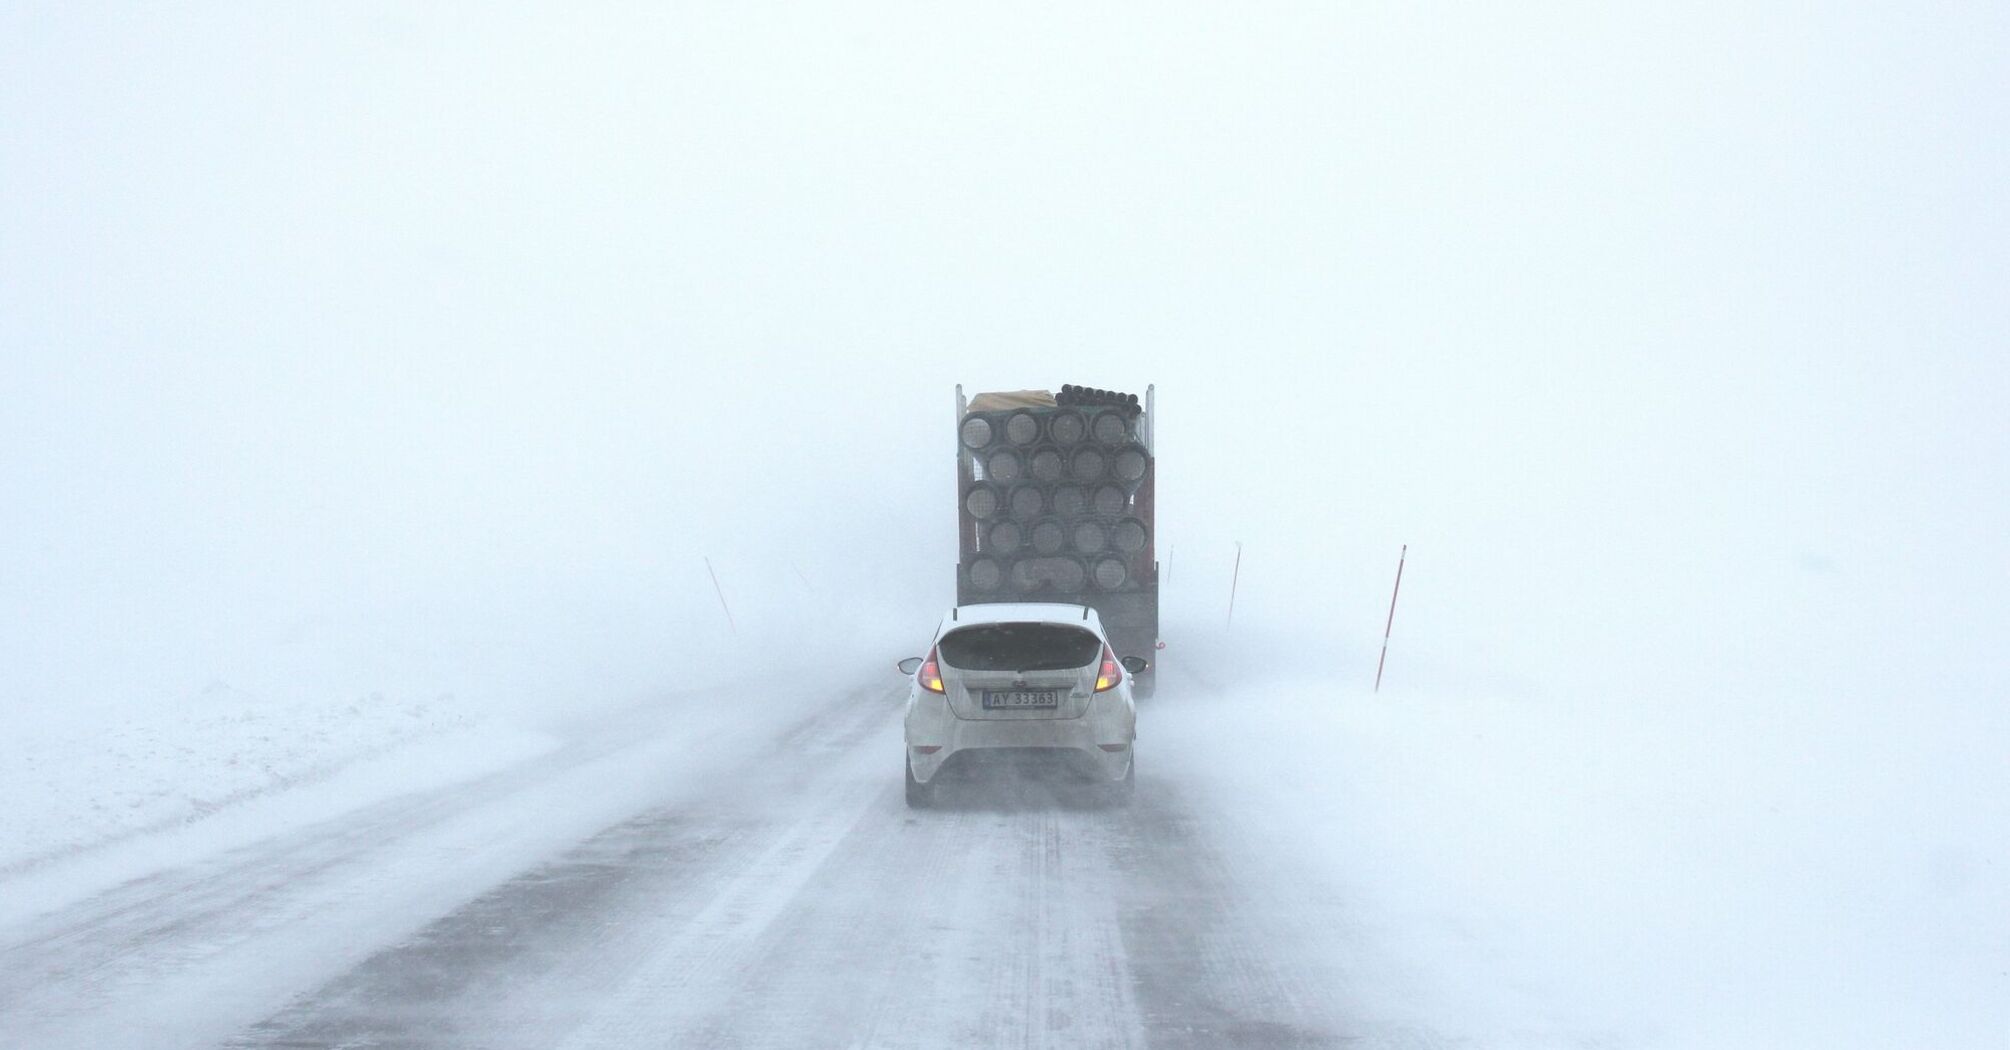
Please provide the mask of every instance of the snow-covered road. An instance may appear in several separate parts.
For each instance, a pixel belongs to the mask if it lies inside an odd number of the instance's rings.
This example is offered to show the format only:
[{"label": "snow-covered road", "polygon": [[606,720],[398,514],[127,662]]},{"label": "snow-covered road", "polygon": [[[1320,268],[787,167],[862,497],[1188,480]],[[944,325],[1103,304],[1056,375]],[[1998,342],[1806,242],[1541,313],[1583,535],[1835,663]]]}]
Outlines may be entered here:
[{"label": "snow-covered road", "polygon": [[[939,809],[909,811],[899,777],[901,682],[882,667],[686,691],[518,731],[478,727],[173,828],[0,875],[0,1047],[1111,1047],[1838,1047],[2002,1045],[2002,889],[1982,876],[2002,853],[2000,821],[1982,810],[1963,815],[1920,788],[1858,788],[1846,813],[1797,801],[1848,787],[1804,770],[1866,768],[1864,749],[1907,738],[1803,717],[1790,735],[1685,731],[1691,715],[1419,695],[1383,703],[1313,678],[1257,678],[1251,659],[1218,653],[1169,663],[1158,695],[1141,705],[1138,797],[1119,809],[1030,774],[998,771],[948,784]],[[1953,783],[1991,784],[1986,732],[1971,742],[1913,741]],[[1803,773],[1779,778],[1783,740],[1803,754]],[[483,740],[505,749],[484,766],[465,753]]]},{"label": "snow-covered road", "polygon": [[468,782],[393,799],[93,894],[7,928],[0,968],[0,1044],[11,1047],[664,1046],[1431,1046],[1431,1033],[1350,1017],[1346,972],[1366,947],[1350,936],[1346,902],[1313,885],[1282,893],[1269,861],[1231,827],[1206,818],[1192,787],[1144,754],[1137,804],[1105,809],[1011,773],[970,780],[932,811],[909,812],[899,790],[899,683],[874,681],[757,709],[745,722],[686,717],[695,698],[657,710],[639,709],[545,754]]}]

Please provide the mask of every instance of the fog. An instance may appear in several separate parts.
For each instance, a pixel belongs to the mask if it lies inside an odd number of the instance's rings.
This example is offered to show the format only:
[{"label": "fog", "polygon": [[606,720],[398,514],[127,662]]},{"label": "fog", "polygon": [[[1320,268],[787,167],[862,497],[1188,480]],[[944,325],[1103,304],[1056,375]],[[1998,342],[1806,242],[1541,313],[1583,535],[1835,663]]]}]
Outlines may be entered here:
[{"label": "fog", "polygon": [[[2000,4],[1688,5],[1635,12],[1574,3],[1478,12],[1458,5],[1030,6],[680,5],[667,10],[368,5],[318,10],[9,5],[0,17],[0,712],[22,724],[182,705],[214,684],[290,701],[441,694],[539,716],[772,666],[869,665],[916,653],[953,595],[953,390],[1155,386],[1167,666],[1189,658],[1219,684],[1280,682],[1378,721],[1355,736],[1443,730],[1474,697],[1600,737],[1659,777],[1652,740],[1693,717],[1722,726],[1732,768],[1774,769],[1736,741],[1830,725],[1815,784],[1888,776],[1915,784],[1892,820],[1937,812],[1959,840],[2002,782],[1980,759],[2010,743],[2007,696],[2010,331],[2010,25]],[[1368,695],[1399,549],[1409,552],[1383,691]],[[2003,897],[1990,894],[1963,921],[2001,930]],[[2001,862],[2000,832],[1961,864]]]}]

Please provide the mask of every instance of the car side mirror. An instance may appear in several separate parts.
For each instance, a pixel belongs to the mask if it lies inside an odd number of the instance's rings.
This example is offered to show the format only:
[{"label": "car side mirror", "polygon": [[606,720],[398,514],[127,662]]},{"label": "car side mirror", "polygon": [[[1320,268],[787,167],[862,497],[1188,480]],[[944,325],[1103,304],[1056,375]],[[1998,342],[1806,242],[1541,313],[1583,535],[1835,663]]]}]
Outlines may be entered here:
[{"label": "car side mirror", "polygon": [[896,666],[901,674],[910,676],[918,672],[924,661],[923,657],[916,656],[903,659],[898,662]]},{"label": "car side mirror", "polygon": [[1136,656],[1125,656],[1119,661],[1125,670],[1133,674],[1143,673],[1150,665],[1146,659]]}]

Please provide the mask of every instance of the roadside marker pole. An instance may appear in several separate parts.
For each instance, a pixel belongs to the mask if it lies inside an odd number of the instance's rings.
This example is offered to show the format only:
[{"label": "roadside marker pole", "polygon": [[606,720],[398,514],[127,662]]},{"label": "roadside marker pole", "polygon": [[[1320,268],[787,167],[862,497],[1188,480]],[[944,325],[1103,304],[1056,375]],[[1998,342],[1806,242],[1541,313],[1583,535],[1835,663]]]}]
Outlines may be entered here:
[{"label": "roadside marker pole", "polygon": [[703,559],[714,586],[723,610],[729,623],[729,628],[732,633],[737,633],[737,628],[721,586],[708,556],[704,556]]},{"label": "roadside marker pole", "polygon": [[1399,565],[1395,580],[1388,617],[1385,623],[1385,636],[1377,669],[1374,690],[1378,694],[1386,657],[1387,650],[1402,574],[1407,552],[1407,544],[1404,544],[1399,555]]},{"label": "roadside marker pole", "polygon": [[1233,612],[1237,588],[1239,581],[1239,565],[1242,552],[1242,544],[1237,540],[1236,545],[1236,551],[1227,616],[1227,624],[1232,625]]}]

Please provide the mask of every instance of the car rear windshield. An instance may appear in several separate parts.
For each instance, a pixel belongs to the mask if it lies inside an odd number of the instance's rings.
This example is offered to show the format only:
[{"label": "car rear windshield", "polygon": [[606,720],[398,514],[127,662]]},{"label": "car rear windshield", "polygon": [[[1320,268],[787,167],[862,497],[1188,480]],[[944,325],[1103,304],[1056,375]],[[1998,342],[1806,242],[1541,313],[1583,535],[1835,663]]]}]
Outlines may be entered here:
[{"label": "car rear windshield", "polygon": [[985,671],[1006,670],[1014,671],[1053,670],[1083,667],[1095,660],[1100,651],[1100,641],[1093,632],[1070,626],[1041,623],[1000,623],[968,627],[948,633],[940,641],[940,656],[945,663],[960,669]]}]

